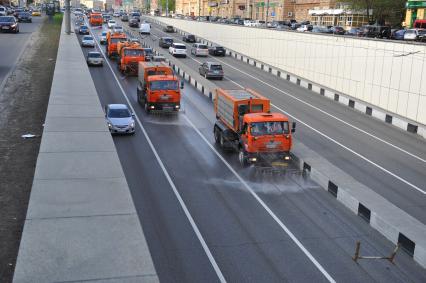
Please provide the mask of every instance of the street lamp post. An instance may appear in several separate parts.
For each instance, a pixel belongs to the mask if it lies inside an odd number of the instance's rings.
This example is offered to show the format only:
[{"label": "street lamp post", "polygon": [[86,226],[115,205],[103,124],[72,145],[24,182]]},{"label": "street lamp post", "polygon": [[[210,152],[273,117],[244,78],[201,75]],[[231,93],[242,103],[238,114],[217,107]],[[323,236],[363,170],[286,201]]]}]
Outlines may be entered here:
[{"label": "street lamp post", "polygon": [[70,0],[65,0],[65,31],[68,36],[71,32],[71,28],[70,11]]},{"label": "street lamp post", "polygon": [[269,12],[269,0],[267,0],[266,7],[267,5],[266,10],[265,24],[267,24],[268,20]]},{"label": "street lamp post", "polygon": [[166,17],[168,17],[169,13],[169,0],[166,0]]}]

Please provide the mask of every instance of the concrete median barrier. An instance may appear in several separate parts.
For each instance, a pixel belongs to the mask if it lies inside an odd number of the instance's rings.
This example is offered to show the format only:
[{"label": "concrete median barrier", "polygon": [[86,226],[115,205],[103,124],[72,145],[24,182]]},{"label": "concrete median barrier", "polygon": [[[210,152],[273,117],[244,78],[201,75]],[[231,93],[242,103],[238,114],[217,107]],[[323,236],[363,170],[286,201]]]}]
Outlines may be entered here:
[{"label": "concrete median barrier", "polygon": [[13,282],[80,282],[85,281],[158,282],[158,278],[130,192],[111,136],[107,127],[97,93],[76,35],[65,35],[63,25],[44,129],[25,223],[19,250]]}]

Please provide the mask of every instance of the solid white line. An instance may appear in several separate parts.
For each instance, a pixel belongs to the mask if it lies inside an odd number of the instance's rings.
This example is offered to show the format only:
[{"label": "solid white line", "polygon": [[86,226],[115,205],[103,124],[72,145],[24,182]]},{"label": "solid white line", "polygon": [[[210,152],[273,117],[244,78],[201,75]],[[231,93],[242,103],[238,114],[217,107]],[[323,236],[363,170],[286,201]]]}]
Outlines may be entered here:
[{"label": "solid white line", "polygon": [[[364,156],[348,147],[339,142],[331,137],[316,129],[299,119],[277,106],[271,103],[271,106],[275,107],[278,110],[297,121],[304,125],[310,129],[331,141],[355,155],[381,170],[416,190],[421,193],[425,195],[426,191],[408,181],[392,172],[386,169],[382,166],[370,160]],[[254,77],[244,72],[240,71],[241,72],[279,91],[282,91],[277,88]],[[228,80],[236,85],[241,88],[245,88],[242,85],[234,81],[225,75],[224,77]],[[202,62],[190,56],[187,57],[199,63]],[[225,64],[239,71],[239,70],[223,62]],[[416,159],[424,160],[422,159],[413,155]],[[294,98],[298,100],[298,98]]]},{"label": "solid white line", "polygon": [[[330,117],[348,126],[361,132],[398,150],[426,164],[426,160],[410,152],[391,143],[364,130],[358,127],[347,122],[342,119],[327,112],[293,95],[274,86],[260,79],[229,64],[224,61],[212,56],[208,55],[208,57],[212,58],[235,70],[256,80],[272,88],[277,91],[302,103]],[[173,36],[177,39],[180,39],[176,36]]]},{"label": "solid white line", "polygon": [[219,153],[196,127],[185,114],[183,116],[191,126],[215,154],[225,165],[244,186],[255,199],[267,212],[292,240],[299,248],[303,252],[322,274],[326,277],[329,282],[336,282],[332,277],[322,266],[287,227],[266,204],[254,191],[247,183]]},{"label": "solid white line", "polygon": [[133,113],[135,113],[135,117],[151,149],[155,156],[157,161],[161,168],[177,199],[193,229],[205,252],[221,283],[222,282],[227,282],[212,254],[207,244],[197,226],[186,205],[169,174],[157,152],[152,142],[135,111],[124,90],[122,86],[106,56],[104,52],[98,42],[98,40],[95,35],[91,32],[100,51],[104,55],[105,61],[109,67],[120,89],[122,94],[127,102]]}]

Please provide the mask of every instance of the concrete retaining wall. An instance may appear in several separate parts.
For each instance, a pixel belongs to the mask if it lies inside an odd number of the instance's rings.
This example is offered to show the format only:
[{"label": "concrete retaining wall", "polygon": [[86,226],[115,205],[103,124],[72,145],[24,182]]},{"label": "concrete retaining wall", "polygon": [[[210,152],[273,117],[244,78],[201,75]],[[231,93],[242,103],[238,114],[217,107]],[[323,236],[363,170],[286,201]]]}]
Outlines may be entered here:
[{"label": "concrete retaining wall", "polygon": [[416,124],[420,124],[423,134],[426,123],[426,81],[422,78],[422,74],[426,74],[426,45],[418,45],[388,41],[370,40],[337,36],[328,36],[305,33],[288,32],[226,25],[157,17],[157,20],[221,45],[235,52],[235,57],[254,65],[257,60],[256,67],[262,68],[268,72],[270,67],[276,70],[270,70],[274,75],[278,71],[287,72],[313,83],[330,89],[334,92],[379,108],[381,112],[389,112],[393,116],[399,116],[411,120]]}]

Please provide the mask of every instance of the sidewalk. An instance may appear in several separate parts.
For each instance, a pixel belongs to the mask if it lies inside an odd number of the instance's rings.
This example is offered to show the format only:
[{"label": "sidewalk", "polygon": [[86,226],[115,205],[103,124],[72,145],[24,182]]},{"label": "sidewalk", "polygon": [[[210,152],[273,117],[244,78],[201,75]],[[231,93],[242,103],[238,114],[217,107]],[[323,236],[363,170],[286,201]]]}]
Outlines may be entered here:
[{"label": "sidewalk", "polygon": [[76,35],[65,35],[63,25],[43,135],[36,167],[32,190],[14,276],[14,282],[112,281],[117,282],[159,282],[149,251],[112,138],[106,126],[102,109],[99,100]]}]

